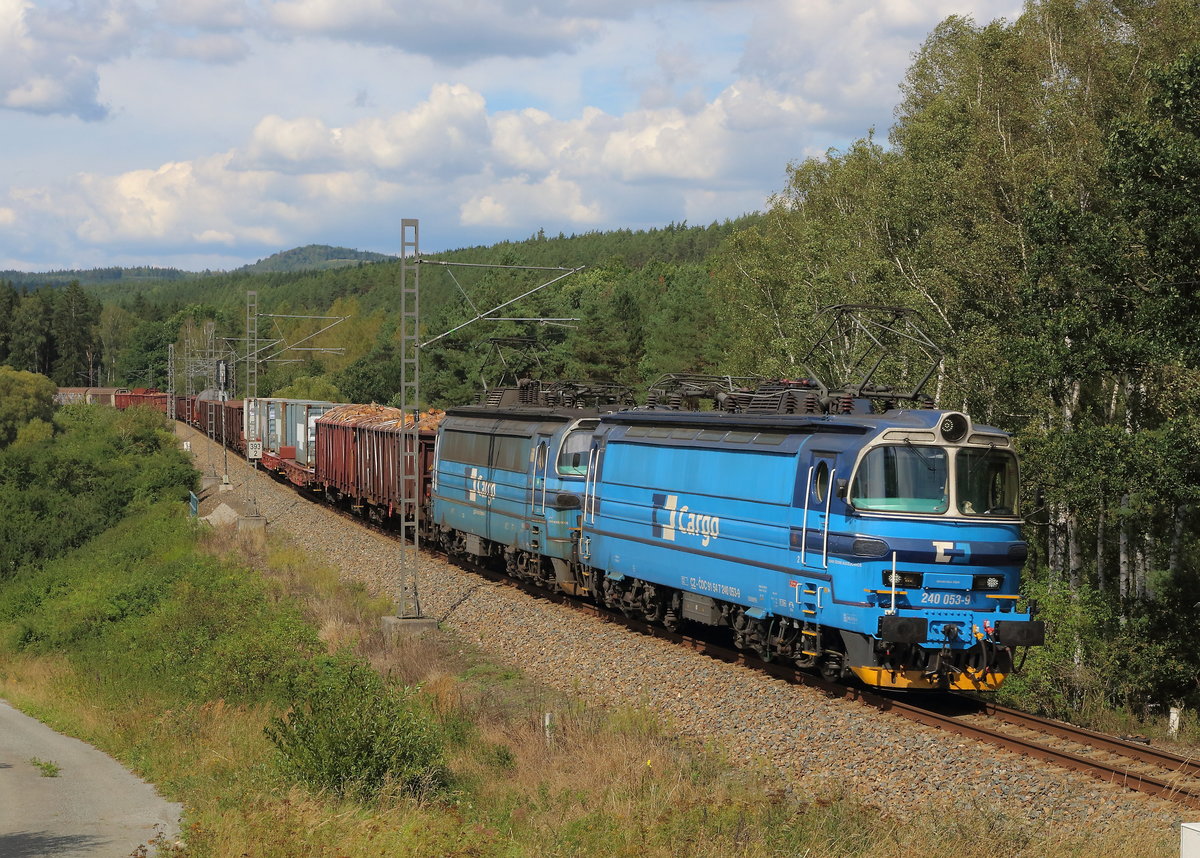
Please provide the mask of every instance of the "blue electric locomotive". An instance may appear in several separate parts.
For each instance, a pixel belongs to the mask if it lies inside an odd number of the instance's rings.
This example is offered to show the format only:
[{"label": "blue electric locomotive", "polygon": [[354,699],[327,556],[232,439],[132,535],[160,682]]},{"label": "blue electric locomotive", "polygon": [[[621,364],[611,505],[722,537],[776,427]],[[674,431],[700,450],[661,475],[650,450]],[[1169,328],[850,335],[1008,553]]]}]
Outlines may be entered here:
[{"label": "blue electric locomotive", "polygon": [[644,410],[612,414],[600,419],[591,456],[597,471],[583,502],[580,560],[600,573],[598,595],[606,604],[673,624],[681,619],[732,627],[738,646],[837,676],[853,673],[870,686],[901,689],[994,690],[1011,670],[1013,648],[1042,643],[1042,623],[1017,610],[1019,571],[1028,550],[1019,533],[1017,462],[1006,433],[972,424],[964,414],[928,410],[895,410],[879,415],[777,415]]},{"label": "blue electric locomotive", "polygon": [[[813,378],[746,387],[729,378],[675,377],[639,409],[615,398],[581,410],[581,399],[555,400],[533,382],[517,391],[494,391],[490,403],[449,410],[439,433],[430,516],[449,553],[478,559],[503,558],[508,571],[674,628],[683,620],[731,629],[736,646],[838,677],[854,675],[870,687],[994,691],[1013,669],[1015,649],[1044,643],[1044,624],[1019,607],[1019,574],[1028,549],[1020,534],[1018,465],[1010,435],[958,412],[937,410],[919,392],[932,370],[908,394],[869,382],[882,361],[877,334],[909,312],[890,307],[882,324],[852,308],[835,308],[868,335],[868,348],[854,364],[869,367],[859,382],[831,388]],[[906,329],[900,333],[930,353],[928,340]],[[831,327],[832,339],[846,340],[845,330]],[[712,399],[711,410],[700,410],[700,398]]]}]

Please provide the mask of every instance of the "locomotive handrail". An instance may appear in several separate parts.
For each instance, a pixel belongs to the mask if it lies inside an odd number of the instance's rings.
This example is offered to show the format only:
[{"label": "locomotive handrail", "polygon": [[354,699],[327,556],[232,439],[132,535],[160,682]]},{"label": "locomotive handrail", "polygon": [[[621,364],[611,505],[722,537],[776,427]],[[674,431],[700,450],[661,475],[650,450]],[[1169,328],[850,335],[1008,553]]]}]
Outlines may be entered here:
[{"label": "locomotive handrail", "polygon": [[545,455],[543,459],[542,486],[541,509],[541,515],[545,515],[547,491],[549,452],[549,443],[543,442],[545,449]]},{"label": "locomotive handrail", "polygon": [[812,481],[814,466],[809,466],[806,485],[804,510],[802,522],[801,551],[801,564],[807,566],[806,551],[808,515]]},{"label": "locomotive handrail", "polygon": [[[823,538],[822,560],[823,568],[828,570],[828,540],[830,520],[830,506],[833,492],[827,489],[826,494],[824,531]],[[836,468],[830,471],[829,487],[836,485],[835,481],[836,473]]]},{"label": "locomotive handrail", "polygon": [[583,506],[583,523],[586,524],[590,523],[589,516],[591,505],[591,482],[593,471],[592,464],[595,451],[594,447],[589,449],[588,456],[587,469],[585,475]]},{"label": "locomotive handrail", "polygon": [[596,446],[589,449],[588,470],[585,480],[584,503],[584,518],[586,523],[595,524],[596,466],[599,460],[599,450]]}]

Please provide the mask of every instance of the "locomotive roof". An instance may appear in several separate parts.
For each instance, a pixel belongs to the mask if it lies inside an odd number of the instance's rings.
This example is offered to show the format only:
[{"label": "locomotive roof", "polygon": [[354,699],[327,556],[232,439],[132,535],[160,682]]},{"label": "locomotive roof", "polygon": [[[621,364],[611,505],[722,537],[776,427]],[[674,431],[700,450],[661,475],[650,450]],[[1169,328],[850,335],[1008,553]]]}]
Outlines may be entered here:
[{"label": "locomotive roof", "polygon": [[450,416],[456,416],[537,422],[567,422],[588,418],[596,419],[618,412],[589,408],[521,407],[517,408],[482,405],[467,405],[447,409],[446,414]]},{"label": "locomotive roof", "polygon": [[[650,409],[637,409],[610,413],[602,417],[604,424],[637,425],[703,426],[760,430],[775,429],[793,432],[810,432],[852,434],[864,434],[887,429],[928,429],[936,426],[947,411],[924,409],[897,409],[878,414],[861,415],[783,414],[731,413],[720,411],[685,411]],[[976,424],[975,429],[1007,434],[989,427]]]}]

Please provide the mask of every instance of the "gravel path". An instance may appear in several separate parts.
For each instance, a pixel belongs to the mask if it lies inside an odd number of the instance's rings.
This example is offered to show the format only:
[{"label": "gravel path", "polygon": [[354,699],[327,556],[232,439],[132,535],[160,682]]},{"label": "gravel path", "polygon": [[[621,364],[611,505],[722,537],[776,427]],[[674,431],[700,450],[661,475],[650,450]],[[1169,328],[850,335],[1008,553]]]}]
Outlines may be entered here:
[{"label": "gravel path", "polygon": [[[733,760],[768,761],[780,771],[784,788],[797,792],[821,787],[852,790],[878,806],[913,809],[952,797],[961,807],[998,811],[1014,823],[1048,823],[1067,830],[1078,828],[1145,830],[1146,823],[1171,831],[1195,815],[1193,811],[960,737],[778,680],[643,636],[479,578],[440,560],[423,556],[420,566],[420,588],[423,611],[485,650],[551,686],[599,704],[640,703],[660,712],[680,735],[721,743]],[[258,473],[249,487],[271,529],[284,531],[302,543],[311,554],[378,591],[396,595],[398,573],[395,542],[303,498],[287,486]],[[206,475],[220,474],[222,457],[217,447],[182,425],[179,436],[192,440],[197,466]],[[207,504],[244,494],[249,467],[231,454],[228,458],[233,492],[212,495]]]}]

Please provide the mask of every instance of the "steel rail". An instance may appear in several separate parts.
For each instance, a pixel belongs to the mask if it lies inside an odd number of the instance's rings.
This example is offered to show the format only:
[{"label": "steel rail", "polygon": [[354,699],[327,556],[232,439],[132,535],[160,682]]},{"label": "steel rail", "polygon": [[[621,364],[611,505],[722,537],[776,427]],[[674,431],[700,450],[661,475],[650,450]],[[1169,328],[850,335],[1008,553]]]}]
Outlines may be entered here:
[{"label": "steel rail", "polygon": [[1049,734],[1077,743],[1167,769],[1189,777],[1200,778],[1200,759],[1180,755],[1138,743],[1100,733],[1089,729],[1031,714],[990,702],[985,701],[980,704],[982,713],[1003,722]]}]

